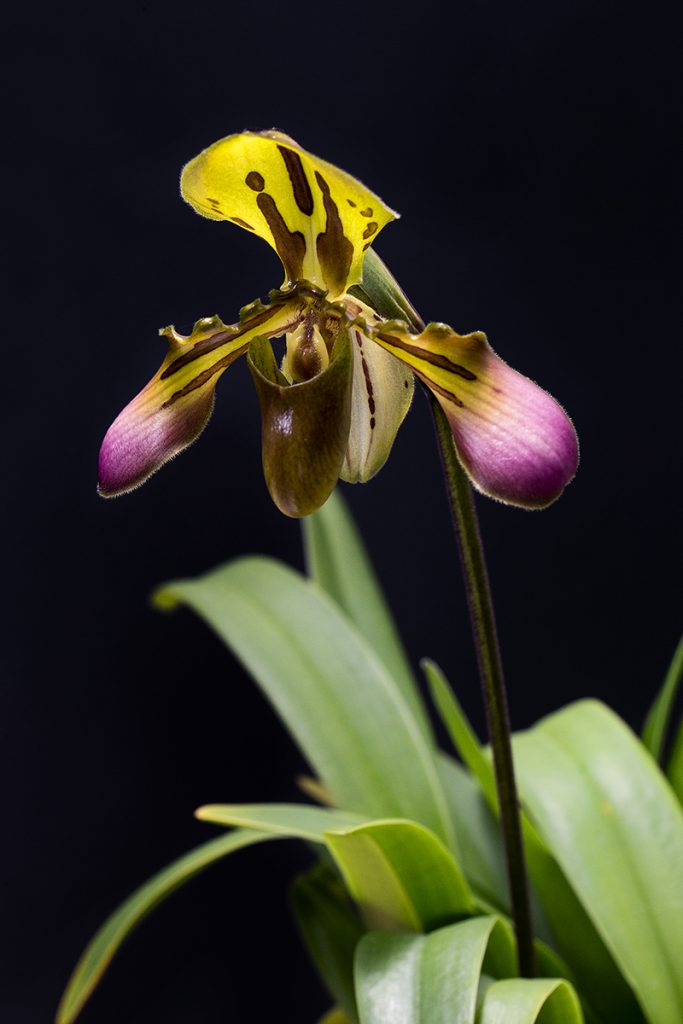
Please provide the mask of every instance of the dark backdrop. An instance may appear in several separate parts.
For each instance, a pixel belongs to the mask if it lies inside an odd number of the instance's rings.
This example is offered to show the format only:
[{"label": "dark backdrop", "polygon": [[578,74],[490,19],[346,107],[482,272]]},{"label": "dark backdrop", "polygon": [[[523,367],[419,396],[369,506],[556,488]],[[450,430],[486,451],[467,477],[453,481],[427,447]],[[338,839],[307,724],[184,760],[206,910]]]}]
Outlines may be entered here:
[{"label": "dark backdrop", "polygon": [[[200,802],[293,799],[301,760],[256,689],[208,631],[187,613],[163,618],[149,608],[146,595],[161,580],[199,572],[237,554],[260,551],[301,566],[299,527],[275,512],[261,479],[258,405],[245,366],[237,364],[221,383],[215,415],[201,442],[134,494],[107,504],[94,493],[97,447],[111,419],[157,368],[164,349],[156,330],[171,321],[187,332],[196,318],[218,312],[230,323],[241,305],[281,283],[276,256],[245,232],[201,220],[178,197],[181,165],[212,140],[247,127],[281,127],[308,148],[356,174],[404,216],[383,233],[378,248],[423,314],[465,331],[484,329],[501,355],[554,393],[573,415],[582,443],[581,471],[561,501],[544,513],[524,513],[479,500],[516,728],[563,703],[590,694],[607,700],[637,728],[667,664],[678,635],[680,339],[673,259],[673,152],[677,111],[672,26],[657,19],[654,6],[584,2],[301,6],[271,3],[192,4],[32,4],[6,17],[2,73],[9,105],[3,212],[9,228],[2,412],[4,629],[0,759],[4,809],[1,1021],[22,1024],[49,1020],[75,958],[99,922],[134,886],[175,856],[213,833],[191,817]],[[327,1004],[294,937],[284,897],[286,880],[308,857],[293,843],[239,853],[178,894],[138,930],[83,1016],[84,1023],[311,1021]],[[418,395],[386,469],[368,486],[344,489],[381,573],[412,659],[427,653],[443,663],[479,729],[482,719],[464,604],[426,402]]]}]

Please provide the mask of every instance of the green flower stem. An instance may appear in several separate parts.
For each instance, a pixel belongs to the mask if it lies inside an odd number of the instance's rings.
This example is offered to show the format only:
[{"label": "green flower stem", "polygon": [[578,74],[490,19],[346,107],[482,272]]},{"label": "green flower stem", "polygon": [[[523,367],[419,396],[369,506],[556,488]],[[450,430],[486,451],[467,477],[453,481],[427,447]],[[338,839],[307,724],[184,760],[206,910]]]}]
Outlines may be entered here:
[{"label": "green flower stem", "polygon": [[[502,834],[507,866],[513,920],[517,941],[520,976],[529,977],[535,975],[535,964],[528,884],[522,836],[520,815],[511,744],[511,733],[502,665],[484,552],[472,490],[455,451],[451,430],[445,415],[431,391],[425,388],[432,408],[443,467],[463,569],[477,655],[495,771]],[[388,319],[397,318],[405,320],[418,332],[424,330],[425,324],[379,256],[370,248],[365,259],[362,286],[350,289]]]},{"label": "green flower stem", "polygon": [[532,977],[535,973],[533,939],[528,884],[511,742],[511,734],[505,685],[487,569],[472,489],[456,455],[450,425],[436,398],[428,391],[463,570],[481,681],[496,778],[501,826],[505,851],[514,927],[517,941],[519,972],[522,977]]}]

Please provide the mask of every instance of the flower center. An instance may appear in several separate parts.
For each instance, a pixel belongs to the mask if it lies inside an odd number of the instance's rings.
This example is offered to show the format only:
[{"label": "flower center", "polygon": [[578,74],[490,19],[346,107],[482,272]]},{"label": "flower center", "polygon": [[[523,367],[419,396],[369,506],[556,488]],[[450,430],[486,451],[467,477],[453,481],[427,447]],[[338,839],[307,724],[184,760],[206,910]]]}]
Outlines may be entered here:
[{"label": "flower center", "polygon": [[285,377],[292,383],[301,383],[319,375],[329,364],[329,351],[313,314],[309,313],[296,328],[293,332],[287,334],[286,341],[286,352],[282,366],[282,371]]}]

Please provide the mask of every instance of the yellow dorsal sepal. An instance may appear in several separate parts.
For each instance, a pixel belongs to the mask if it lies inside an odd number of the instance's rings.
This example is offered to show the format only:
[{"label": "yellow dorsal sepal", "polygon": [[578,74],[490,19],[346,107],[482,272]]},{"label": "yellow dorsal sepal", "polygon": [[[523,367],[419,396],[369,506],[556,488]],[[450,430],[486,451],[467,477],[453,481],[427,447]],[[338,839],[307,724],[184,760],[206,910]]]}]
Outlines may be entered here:
[{"label": "yellow dorsal sepal", "polygon": [[305,151],[286,135],[273,131],[260,133],[247,132],[222,138],[185,165],[181,177],[181,191],[184,198],[197,212],[211,219],[230,221],[265,239],[278,253],[285,269],[285,285],[305,280],[326,290],[331,299],[343,295],[351,286],[360,282],[365,253],[383,227],[398,216],[362,184],[343,171]]}]

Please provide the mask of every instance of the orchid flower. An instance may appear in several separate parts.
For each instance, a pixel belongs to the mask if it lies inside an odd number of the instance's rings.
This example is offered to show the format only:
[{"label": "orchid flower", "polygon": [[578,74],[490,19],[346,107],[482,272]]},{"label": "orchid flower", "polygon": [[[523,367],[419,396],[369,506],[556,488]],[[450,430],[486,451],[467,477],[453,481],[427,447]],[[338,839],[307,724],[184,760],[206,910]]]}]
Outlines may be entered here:
[{"label": "orchid flower", "polygon": [[[246,354],[261,406],[263,466],[267,485],[277,506],[288,516],[305,516],[323,504],[339,480],[366,482],[383,466],[411,402],[415,375],[432,391],[449,419],[457,454],[474,487],[492,497],[520,507],[544,507],[556,499],[577,470],[578,448],[574,428],[561,406],[544,390],[499,359],[481,331],[461,336],[444,323],[432,323],[420,331],[401,320],[386,320],[350,290],[362,283],[365,254],[383,227],[398,215],[350,175],[306,152],[284,134],[273,132],[234,134],[215,143],[187,164],[181,175],[181,195],[197,212],[213,220],[227,220],[266,240],[278,252],[286,275],[281,289],[271,292],[267,305],[257,301],[241,309],[239,322],[228,327],[216,316],[199,320],[188,337],[168,326],[159,333],[168,340],[168,352],[157,374],[117,417],[104,438],[99,461],[99,493],[110,497],[133,489],[198,437],[210,417],[218,378],[239,356]],[[285,355],[279,367],[269,340],[285,335]]]}]

